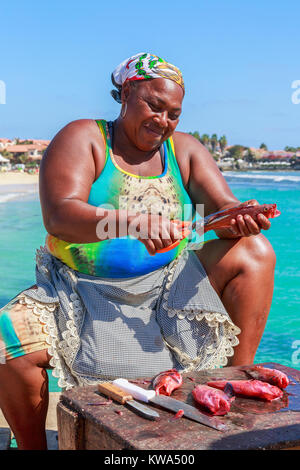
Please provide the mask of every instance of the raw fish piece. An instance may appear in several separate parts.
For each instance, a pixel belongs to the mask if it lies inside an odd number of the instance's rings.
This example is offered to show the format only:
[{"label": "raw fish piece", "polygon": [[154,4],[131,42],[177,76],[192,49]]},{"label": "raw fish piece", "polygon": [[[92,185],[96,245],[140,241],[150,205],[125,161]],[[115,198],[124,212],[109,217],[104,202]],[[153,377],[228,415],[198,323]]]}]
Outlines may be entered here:
[{"label": "raw fish piece", "polygon": [[221,381],[212,381],[207,383],[207,385],[219,389],[223,390],[228,382],[232,385],[235,394],[241,396],[250,397],[254,397],[262,399],[267,401],[271,401],[275,399],[283,397],[283,391],[279,388],[268,383],[257,380],[230,380],[232,381],[223,380]]},{"label": "raw fish piece", "polygon": [[178,388],[182,385],[182,377],[180,373],[175,369],[171,369],[160,373],[153,379],[153,387],[157,394],[170,396],[173,391]]},{"label": "raw fish piece", "polygon": [[232,386],[224,387],[224,391],[218,390],[214,388],[207,385],[197,385],[192,392],[195,401],[203,407],[207,409],[214,415],[219,415],[219,416],[227,414],[230,410],[231,403],[236,398],[230,393],[232,390]]},{"label": "raw fish piece", "polygon": [[256,366],[246,370],[246,373],[254,379],[270,383],[268,384],[274,385],[282,389],[286,388],[290,383],[289,379],[286,374],[278,370],[256,365]]}]

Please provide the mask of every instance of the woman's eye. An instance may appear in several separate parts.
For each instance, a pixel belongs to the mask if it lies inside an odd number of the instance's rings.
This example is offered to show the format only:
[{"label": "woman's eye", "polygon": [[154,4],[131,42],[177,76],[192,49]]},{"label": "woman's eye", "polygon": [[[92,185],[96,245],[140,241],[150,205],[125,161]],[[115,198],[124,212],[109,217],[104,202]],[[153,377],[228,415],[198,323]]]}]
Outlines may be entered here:
[{"label": "woman's eye", "polygon": [[[158,106],[152,103],[148,102],[148,106],[150,107],[153,112],[160,113],[164,111]],[[169,114],[168,116],[170,120],[174,120],[174,121],[179,119],[179,115],[175,114]]]},{"label": "woman's eye", "polygon": [[150,107],[153,111],[158,112],[160,111],[160,108],[157,106],[151,103],[148,103]]}]

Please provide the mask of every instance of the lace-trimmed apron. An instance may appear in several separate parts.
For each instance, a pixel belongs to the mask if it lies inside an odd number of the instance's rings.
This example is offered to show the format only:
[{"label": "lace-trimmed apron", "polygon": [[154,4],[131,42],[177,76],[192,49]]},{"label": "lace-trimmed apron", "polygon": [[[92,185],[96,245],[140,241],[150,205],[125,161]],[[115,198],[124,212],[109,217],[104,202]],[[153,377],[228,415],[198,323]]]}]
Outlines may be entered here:
[{"label": "lace-trimmed apron", "polygon": [[228,357],[233,355],[233,347],[237,345],[240,331],[232,322],[218,296],[211,285],[201,263],[193,251],[184,250],[180,256],[167,266],[142,276],[124,279],[113,279],[91,276],[75,271],[47,252],[42,246],[37,252],[36,263],[36,287],[25,290],[18,296],[19,302],[27,306],[29,313],[43,325],[43,331],[47,336],[48,350],[51,357],[52,374],[58,379],[59,386],[66,389],[79,385],[91,384],[119,377],[129,378],[148,377],[174,367],[181,371],[209,369],[226,365]]}]

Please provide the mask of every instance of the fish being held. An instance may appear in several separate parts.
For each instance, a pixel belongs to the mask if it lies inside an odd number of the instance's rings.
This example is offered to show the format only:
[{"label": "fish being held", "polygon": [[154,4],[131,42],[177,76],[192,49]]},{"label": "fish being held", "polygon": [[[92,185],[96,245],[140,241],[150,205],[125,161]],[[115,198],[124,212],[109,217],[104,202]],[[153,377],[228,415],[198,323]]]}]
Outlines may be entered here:
[{"label": "fish being held", "polygon": [[214,388],[207,385],[198,385],[193,389],[192,394],[196,402],[206,409],[210,411],[213,415],[217,415],[221,416],[227,414],[230,410],[231,403],[235,400],[232,384],[228,383],[224,386],[224,391],[218,390]]},{"label": "fish being held", "polygon": [[230,381],[224,380],[219,381],[212,381],[207,383],[207,385],[219,389],[223,390],[228,382],[232,385],[235,394],[239,396],[250,397],[254,397],[262,399],[267,401],[271,401],[275,399],[283,397],[283,391],[278,387],[265,382],[262,382],[258,380],[234,380]]},{"label": "fish being held", "polygon": [[172,369],[159,373],[153,380],[153,387],[158,395],[165,395],[170,396],[173,391],[178,388],[182,385],[182,377],[180,373],[175,369]]},{"label": "fish being held", "polygon": [[[277,204],[271,204],[253,205],[250,204],[246,205],[241,205],[221,211],[215,213],[207,216],[203,220],[203,222],[199,220],[199,228],[203,226],[204,233],[210,230],[214,230],[222,228],[230,228],[232,219],[239,215],[249,215],[255,220],[257,220],[257,215],[262,214],[268,218],[273,218],[278,217],[281,213],[277,208]],[[195,225],[196,231],[198,222],[196,222]]]},{"label": "fish being held", "polygon": [[231,221],[239,215],[245,216],[246,215],[250,215],[256,222],[258,214],[262,214],[267,218],[273,218],[277,217],[282,213],[277,208],[277,204],[264,204],[260,205],[247,204],[243,205],[240,205],[211,214],[208,215],[202,219],[194,222],[189,229],[187,221],[174,220],[178,228],[182,228],[182,236],[180,240],[177,240],[172,244],[156,252],[157,253],[164,253],[176,247],[180,243],[182,239],[187,237],[191,232],[190,228],[197,231],[199,233],[205,233],[211,230],[223,229],[232,227]]},{"label": "fish being held", "polygon": [[245,371],[249,376],[253,378],[264,382],[268,382],[269,384],[274,385],[282,389],[286,388],[290,383],[289,379],[286,374],[278,370],[256,365],[256,366],[246,370]]}]

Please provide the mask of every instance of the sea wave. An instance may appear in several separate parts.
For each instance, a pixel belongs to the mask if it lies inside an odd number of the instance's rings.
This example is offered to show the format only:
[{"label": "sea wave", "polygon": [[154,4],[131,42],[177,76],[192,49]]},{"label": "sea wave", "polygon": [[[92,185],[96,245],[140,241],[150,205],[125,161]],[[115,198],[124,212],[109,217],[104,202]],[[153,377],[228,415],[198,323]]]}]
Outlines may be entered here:
[{"label": "sea wave", "polygon": [[17,191],[19,192],[12,192],[4,194],[0,194],[0,204],[3,203],[5,203],[11,200],[20,199],[25,200],[23,199],[27,197],[37,193],[37,191],[33,189],[23,192]]},{"label": "sea wave", "polygon": [[248,182],[252,181],[259,184],[278,183],[287,184],[291,184],[295,185],[300,184],[300,175],[282,174],[272,174],[268,173],[268,174],[249,172],[245,173],[241,172],[228,172],[223,173],[225,179],[231,182],[241,182],[241,180],[247,180]]}]

